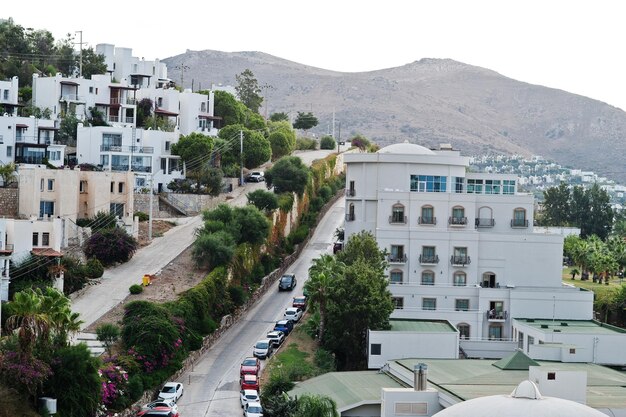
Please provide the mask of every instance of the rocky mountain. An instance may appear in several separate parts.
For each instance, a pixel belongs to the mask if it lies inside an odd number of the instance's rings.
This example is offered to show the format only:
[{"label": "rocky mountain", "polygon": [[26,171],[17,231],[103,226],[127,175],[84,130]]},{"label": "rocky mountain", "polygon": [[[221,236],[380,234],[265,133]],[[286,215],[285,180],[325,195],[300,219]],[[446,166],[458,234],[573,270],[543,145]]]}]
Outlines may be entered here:
[{"label": "rocky mountain", "polygon": [[332,115],[335,111],[336,131],[344,139],[360,133],[381,145],[406,140],[426,146],[436,146],[440,143],[450,143],[464,154],[538,154],[568,166],[592,170],[626,183],[626,170],[621,168],[621,157],[626,154],[626,112],[602,102],[563,91],[513,80],[488,69],[468,65],[448,59],[424,59],[399,67],[356,73],[336,72],[304,65],[258,52],[241,52],[229,53],[206,50],[192,51],[166,59],[170,77],[180,84],[182,67],[185,88],[210,89],[211,84],[236,85],[235,76],[247,68],[251,70],[262,87],[265,98],[261,113],[267,115],[279,111],[288,112],[293,118],[297,111],[310,111],[321,121],[315,133],[322,134],[331,131]]}]

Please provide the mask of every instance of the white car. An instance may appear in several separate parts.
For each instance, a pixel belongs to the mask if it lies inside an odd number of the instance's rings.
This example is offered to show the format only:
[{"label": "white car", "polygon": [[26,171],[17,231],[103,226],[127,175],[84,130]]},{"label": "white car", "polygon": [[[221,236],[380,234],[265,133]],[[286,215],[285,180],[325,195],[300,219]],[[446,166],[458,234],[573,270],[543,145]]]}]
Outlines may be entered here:
[{"label": "white car", "polygon": [[264,174],[264,172],[260,171],[253,171],[248,175],[246,180],[249,182],[261,182],[265,181]]},{"label": "white car", "polygon": [[178,382],[166,382],[163,387],[158,394],[158,400],[172,400],[176,402],[182,397],[183,393],[183,384]]},{"label": "white car", "polygon": [[263,415],[263,410],[261,404],[258,402],[249,402],[245,407],[244,416],[247,417],[262,417]]},{"label": "white car", "polygon": [[272,351],[273,344],[270,340],[266,339],[262,339],[257,342],[253,347],[253,356],[262,359],[266,359],[271,355]]},{"label": "white car", "polygon": [[259,402],[260,402],[260,398],[258,392],[255,390],[241,390],[240,393],[240,400],[242,408],[246,408],[245,407],[248,403]]},{"label": "white car", "polygon": [[171,400],[156,400],[146,404],[142,407],[142,410],[150,410],[156,407],[169,407],[174,413],[178,413],[178,408],[176,403],[175,401],[170,399]]},{"label": "white car", "polygon": [[294,307],[290,307],[285,310],[284,317],[285,320],[290,320],[295,323],[299,321],[302,316],[303,312],[300,308]]},{"label": "white car", "polygon": [[268,333],[267,334],[267,339],[271,341],[274,347],[278,347],[279,346],[283,343],[285,336],[283,332],[281,331],[272,331]]}]

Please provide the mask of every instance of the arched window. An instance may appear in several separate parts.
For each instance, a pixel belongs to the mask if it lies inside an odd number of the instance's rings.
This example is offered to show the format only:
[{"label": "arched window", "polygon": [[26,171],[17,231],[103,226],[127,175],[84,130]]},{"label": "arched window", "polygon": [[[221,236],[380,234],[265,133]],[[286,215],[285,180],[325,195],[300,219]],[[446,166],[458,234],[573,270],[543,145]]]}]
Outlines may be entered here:
[{"label": "arched window", "polygon": [[433,225],[436,224],[436,219],[434,216],[434,207],[431,205],[425,205],[421,207],[421,215],[418,220],[418,223],[421,224]]},{"label": "arched window", "polygon": [[405,217],[405,209],[404,205],[397,203],[399,204],[394,204],[392,207],[392,214],[390,217],[390,223],[404,223],[406,222]]},{"label": "arched window", "polygon": [[421,280],[421,284],[424,285],[431,285],[431,286],[435,284],[435,273],[432,271],[428,270],[422,272]]},{"label": "arched window", "polygon": [[456,286],[466,286],[467,284],[467,277],[465,272],[457,271],[456,271],[453,276],[453,285]]},{"label": "arched window", "polygon": [[528,227],[528,221],[526,217],[526,210],[523,208],[515,208],[513,212],[513,218],[511,222],[511,227],[523,228]]},{"label": "arched window", "polygon": [[478,211],[478,216],[476,219],[476,227],[492,227],[495,225],[495,221],[493,218],[493,210],[489,207],[480,207]]},{"label": "arched window", "polygon": [[390,283],[393,284],[402,284],[403,282],[403,271],[398,269],[393,269],[395,270],[390,271]]},{"label": "arched window", "polygon": [[470,325],[466,323],[460,323],[456,326],[459,332],[459,338],[461,339],[468,340],[470,337]]},{"label": "arched window", "polygon": [[452,225],[461,226],[466,225],[467,221],[467,219],[465,216],[465,212],[464,207],[460,206],[456,206],[452,208],[452,214],[449,220],[449,224]]},{"label": "arched window", "polygon": [[354,221],[355,219],[355,210],[354,203],[350,203],[348,207],[348,212],[346,216],[346,220],[349,221]]}]

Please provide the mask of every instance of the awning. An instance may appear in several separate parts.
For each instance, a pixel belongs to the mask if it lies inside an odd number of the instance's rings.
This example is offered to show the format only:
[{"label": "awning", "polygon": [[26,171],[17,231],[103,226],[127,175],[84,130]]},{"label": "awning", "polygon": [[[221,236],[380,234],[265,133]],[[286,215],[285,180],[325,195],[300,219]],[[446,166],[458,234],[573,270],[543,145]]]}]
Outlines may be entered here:
[{"label": "awning", "polygon": [[136,87],[128,86],[120,86],[110,85],[109,87],[112,89],[132,90],[137,90],[137,88]]},{"label": "awning", "polygon": [[39,126],[38,129],[41,130],[59,130],[59,128],[55,127],[49,127],[43,126]]},{"label": "awning", "polygon": [[36,256],[53,257],[61,257],[64,255],[63,254],[50,248],[33,248],[31,251],[32,254]]},{"label": "awning", "polygon": [[25,124],[15,124],[16,128],[21,129],[27,129],[29,126]]},{"label": "awning", "polygon": [[178,116],[178,113],[168,111],[163,109],[157,108],[155,111],[155,113],[168,116]]},{"label": "awning", "polygon": [[207,113],[201,113],[197,116],[202,119],[213,120],[222,120],[222,117],[217,116],[213,116]]},{"label": "awning", "polygon": [[75,82],[69,81],[60,81],[60,84],[65,85],[75,86],[79,86],[80,84]]}]

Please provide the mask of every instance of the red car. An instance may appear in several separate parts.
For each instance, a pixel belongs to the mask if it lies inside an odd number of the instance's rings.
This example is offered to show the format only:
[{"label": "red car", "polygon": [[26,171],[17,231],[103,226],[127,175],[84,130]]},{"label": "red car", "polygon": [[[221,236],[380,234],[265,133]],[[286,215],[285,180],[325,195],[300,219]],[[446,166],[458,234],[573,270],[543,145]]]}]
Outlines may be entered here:
[{"label": "red car", "polygon": [[241,389],[244,390],[254,390],[259,391],[259,387],[258,378],[256,375],[249,374],[246,374],[242,375],[240,380],[241,384]]},{"label": "red car", "polygon": [[293,298],[292,307],[299,308],[303,311],[306,309],[307,303],[307,297],[303,295],[301,295]]},{"label": "red car", "polygon": [[253,357],[248,357],[241,363],[240,370],[240,375],[249,374],[258,375],[260,368],[260,359]]},{"label": "red car", "polygon": [[151,409],[145,410],[140,411],[136,416],[147,417],[179,417],[179,413],[171,408],[167,407],[158,406]]}]

